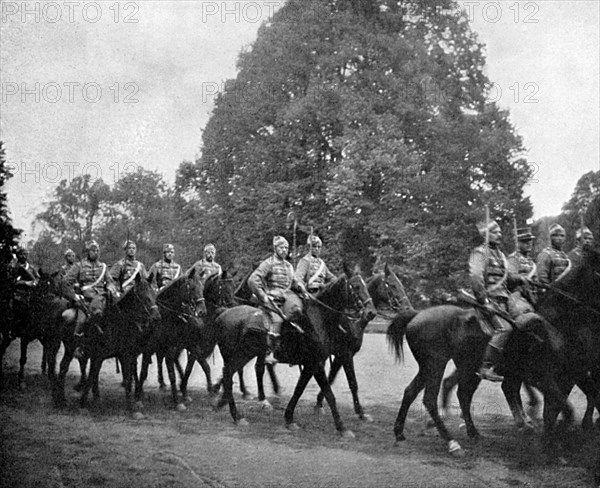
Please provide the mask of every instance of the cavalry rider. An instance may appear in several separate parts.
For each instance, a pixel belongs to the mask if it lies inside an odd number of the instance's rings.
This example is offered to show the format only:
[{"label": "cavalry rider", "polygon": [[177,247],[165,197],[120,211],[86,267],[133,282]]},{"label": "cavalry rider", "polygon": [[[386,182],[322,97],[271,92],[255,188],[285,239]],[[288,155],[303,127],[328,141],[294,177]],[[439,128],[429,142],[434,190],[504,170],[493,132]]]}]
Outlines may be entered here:
[{"label": "cavalry rider", "polygon": [[294,312],[302,309],[302,301],[291,289],[299,291],[303,296],[307,296],[307,292],[303,283],[296,279],[292,266],[286,259],[289,248],[289,242],[282,236],[274,236],[273,241],[274,253],[260,264],[247,279],[248,286],[258,299],[264,308],[265,321],[268,326],[268,344],[273,353],[279,344],[282,321]]},{"label": "cavalry rider", "polygon": [[335,275],[329,271],[325,263],[320,257],[322,246],[322,241],[318,236],[310,234],[306,243],[310,247],[309,251],[298,263],[296,268],[295,277],[298,281],[303,284],[310,294],[315,294],[329,283],[335,279]]},{"label": "cavalry rider", "polygon": [[148,281],[155,286],[159,290],[161,289],[181,275],[181,266],[173,260],[175,252],[174,245],[167,243],[163,245],[163,258],[152,265],[149,271]]},{"label": "cavalry rider", "polygon": [[75,303],[77,308],[70,308],[64,312],[62,316],[67,323],[76,322],[75,335],[81,335],[81,328],[88,314],[94,317],[100,316],[106,307],[108,292],[116,296],[117,292],[115,283],[107,269],[107,265],[99,260],[100,249],[95,239],[87,242],[85,247],[86,255],[80,262],[73,265],[64,278],[66,287]]},{"label": "cavalry rider", "polygon": [[30,309],[30,298],[32,289],[36,286],[40,278],[39,273],[28,263],[28,252],[24,247],[19,247],[16,251],[16,260],[10,266],[9,271],[13,288],[13,296],[12,307],[14,319],[13,326],[12,335],[16,337],[21,334],[27,325]]},{"label": "cavalry rider", "polygon": [[574,267],[578,266],[581,262],[583,255],[583,253],[591,250],[593,246],[594,242],[594,238],[593,234],[590,229],[586,227],[581,227],[576,233],[576,247],[571,250],[567,256],[571,263],[571,266]]},{"label": "cavalry rider", "polygon": [[76,256],[75,252],[71,249],[67,249],[64,254],[65,264],[62,265],[60,271],[63,276],[65,276],[68,272],[74,265],[76,261]]},{"label": "cavalry rider", "polygon": [[508,287],[526,283],[526,279],[510,272],[506,258],[499,248],[502,235],[500,227],[497,222],[491,221],[478,224],[478,229],[481,236],[486,238],[486,242],[472,251],[469,261],[469,266],[472,290],[479,304],[483,306],[483,312],[485,317],[493,327],[495,331],[486,348],[479,374],[481,378],[493,381],[503,381],[503,377],[493,371],[502,357],[502,352],[513,328],[507,318],[511,318],[508,311],[515,307],[509,307],[509,303],[512,299]]},{"label": "cavalry rider", "polygon": [[566,254],[562,249],[565,241],[565,231],[563,227],[556,223],[551,225],[549,229],[550,235],[551,245],[542,250],[538,256],[537,261],[537,270],[539,282],[545,285],[547,285],[555,281],[570,269],[570,261]]},{"label": "cavalry rider", "polygon": [[[509,272],[526,278],[529,283],[537,280],[537,266],[531,255],[534,237],[529,226],[517,229],[517,249],[507,257]],[[532,305],[536,304],[534,292],[528,287],[520,286],[512,294],[515,304],[521,313],[533,311]],[[523,303],[524,300],[530,303]]]},{"label": "cavalry rider", "polygon": [[186,271],[186,276],[190,274],[195,269],[196,271],[195,276],[202,276],[206,278],[214,274],[222,275],[222,270],[220,265],[215,261],[216,253],[216,248],[211,242],[204,247],[203,254],[203,258],[192,265],[188,271]]},{"label": "cavalry rider", "polygon": [[133,241],[127,240],[123,247],[126,254],[124,258],[116,262],[112,267],[110,271],[110,275],[120,288],[121,295],[125,293],[131,288],[133,287],[135,279],[138,274],[143,278],[147,278],[147,273],[144,264],[136,259],[137,246]]}]

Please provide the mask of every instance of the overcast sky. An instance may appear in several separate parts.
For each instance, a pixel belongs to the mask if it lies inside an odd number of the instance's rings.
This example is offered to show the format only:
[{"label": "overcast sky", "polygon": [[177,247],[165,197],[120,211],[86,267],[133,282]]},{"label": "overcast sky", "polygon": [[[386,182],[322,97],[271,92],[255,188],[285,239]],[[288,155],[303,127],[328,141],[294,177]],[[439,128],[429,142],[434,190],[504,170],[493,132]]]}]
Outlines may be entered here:
[{"label": "overcast sky", "polygon": [[[238,51],[253,42],[258,28],[284,1],[172,1],[26,2],[1,0],[0,38],[1,64],[0,135],[15,173],[8,185],[9,204],[15,223],[26,231],[26,239],[36,235],[30,224],[60,180],[88,173],[110,183],[138,165],[162,172],[171,183],[182,160],[193,160],[200,150],[202,129],[209,118],[215,96],[225,79],[235,77]],[[500,105],[510,110],[513,122],[524,139],[535,175],[526,191],[533,198],[535,217],[557,214],[570,195],[579,176],[591,170],[599,170],[599,1],[545,1],[531,2],[503,1],[499,2],[463,1],[473,28],[487,47],[487,74],[496,85],[495,96]]]}]

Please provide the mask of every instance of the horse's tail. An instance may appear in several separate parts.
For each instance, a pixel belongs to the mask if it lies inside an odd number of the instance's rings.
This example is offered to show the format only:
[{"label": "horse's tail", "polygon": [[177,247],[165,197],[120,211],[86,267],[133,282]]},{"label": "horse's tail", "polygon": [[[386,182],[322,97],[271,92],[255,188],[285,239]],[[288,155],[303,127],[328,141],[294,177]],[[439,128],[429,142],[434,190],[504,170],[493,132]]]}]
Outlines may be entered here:
[{"label": "horse's tail", "polygon": [[387,330],[387,341],[390,348],[394,353],[397,360],[399,361],[403,360],[403,342],[407,327],[410,322],[419,312],[413,309],[409,310],[401,311],[392,321]]}]

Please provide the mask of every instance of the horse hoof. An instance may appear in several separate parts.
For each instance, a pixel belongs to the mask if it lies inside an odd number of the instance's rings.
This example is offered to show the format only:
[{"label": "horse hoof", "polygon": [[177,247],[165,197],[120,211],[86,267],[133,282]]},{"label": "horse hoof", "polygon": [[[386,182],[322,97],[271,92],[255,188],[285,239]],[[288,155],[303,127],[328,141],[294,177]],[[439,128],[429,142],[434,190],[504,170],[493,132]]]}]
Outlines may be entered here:
[{"label": "horse hoof", "polygon": [[458,442],[454,440],[451,440],[448,444],[448,451],[453,457],[462,458],[466,455],[465,451],[462,448]]},{"label": "horse hoof", "polygon": [[286,427],[288,430],[294,432],[300,430],[300,427],[294,422],[287,424]]},{"label": "horse hoof", "polygon": [[315,405],[314,410],[315,415],[319,416],[324,415],[325,411],[324,412],[324,407],[320,406],[316,406]]},{"label": "horse hoof", "polygon": [[182,403],[178,403],[176,407],[176,411],[181,412],[183,412],[187,410],[187,407]]},{"label": "horse hoof", "polygon": [[269,401],[265,399],[261,403],[261,408],[270,412],[273,410],[273,407]]},{"label": "horse hoof", "polygon": [[244,418],[240,418],[242,419],[238,419],[235,423],[236,425],[241,427],[245,427],[249,425],[249,422]]},{"label": "horse hoof", "polygon": [[134,420],[143,420],[145,417],[143,413],[139,411],[137,411],[132,414],[133,421]]},{"label": "horse hoof", "polygon": [[346,429],[340,433],[342,437],[342,438],[349,439],[353,439],[355,438],[355,434],[350,430]]},{"label": "horse hoof", "polygon": [[374,422],[374,420],[372,416],[368,414],[363,414],[362,417],[359,418],[365,422],[370,423]]}]

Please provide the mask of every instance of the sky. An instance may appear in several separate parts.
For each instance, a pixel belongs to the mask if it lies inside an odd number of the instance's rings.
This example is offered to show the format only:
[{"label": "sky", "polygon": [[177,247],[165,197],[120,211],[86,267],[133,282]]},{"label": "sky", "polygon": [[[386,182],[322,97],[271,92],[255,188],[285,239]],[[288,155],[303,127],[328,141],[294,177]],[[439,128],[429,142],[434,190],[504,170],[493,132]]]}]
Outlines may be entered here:
[{"label": "sky", "polygon": [[[139,166],[162,173],[166,181],[173,182],[180,162],[194,160],[201,150],[201,134],[225,79],[236,77],[236,59],[241,49],[248,48],[256,38],[258,28],[283,4],[285,0],[162,0],[67,2],[16,1],[0,0],[0,132],[14,175],[7,185],[9,208],[16,226],[25,230],[25,240],[34,238],[40,227],[31,225],[60,180],[89,174],[111,184]],[[494,84],[493,97],[501,107],[508,109],[518,133],[522,135],[534,176],[524,191],[532,198],[535,217],[558,214],[570,196],[578,179],[587,172],[600,170],[599,83],[599,1],[503,1],[461,1],[467,18],[487,48],[487,75]]]}]

